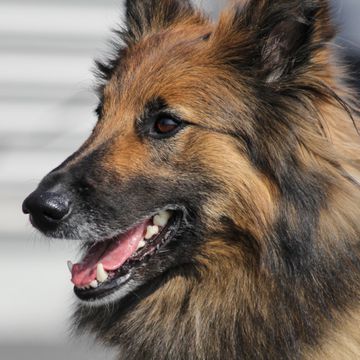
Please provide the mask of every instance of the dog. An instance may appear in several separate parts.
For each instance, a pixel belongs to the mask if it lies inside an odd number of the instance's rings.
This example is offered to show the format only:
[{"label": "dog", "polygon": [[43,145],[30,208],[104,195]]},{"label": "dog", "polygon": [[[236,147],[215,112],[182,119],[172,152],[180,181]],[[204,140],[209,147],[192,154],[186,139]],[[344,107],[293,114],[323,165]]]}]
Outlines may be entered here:
[{"label": "dog", "polygon": [[98,121],[90,137],[77,151],[43,179],[37,189],[23,202],[23,210],[36,228],[48,237],[81,240],[83,256],[78,263],[68,263],[78,300],[73,321],[76,329],[94,334],[102,342],[119,350],[119,359],[203,359],[302,359],[360,359],[360,154],[359,113],[355,92],[347,85],[345,69],[335,57],[333,41],[337,29],[332,25],[330,4],[325,0],[253,0],[232,3],[215,22],[185,0],[127,0],[125,27],[115,33],[119,43],[109,60],[98,64]]}]

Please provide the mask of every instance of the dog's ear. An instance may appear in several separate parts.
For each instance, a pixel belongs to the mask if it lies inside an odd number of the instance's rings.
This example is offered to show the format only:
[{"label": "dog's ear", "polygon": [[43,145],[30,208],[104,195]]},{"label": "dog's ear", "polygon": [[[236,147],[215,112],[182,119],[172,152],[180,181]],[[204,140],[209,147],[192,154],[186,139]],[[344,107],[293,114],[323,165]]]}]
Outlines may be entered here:
[{"label": "dog's ear", "polygon": [[[245,5],[241,4],[236,5],[230,17],[232,31],[239,34],[239,55],[238,59],[248,63],[251,56],[251,62],[256,66],[260,76],[268,83],[275,82],[302,66],[308,64],[318,51],[324,48],[336,34],[330,20],[330,12],[328,0],[249,0]],[[243,57],[248,54],[247,60]],[[226,19],[229,21],[229,14]]]},{"label": "dog's ear", "polygon": [[189,0],[126,0],[126,25],[128,34],[128,41],[135,42],[139,41],[145,34],[165,28],[183,19],[191,16],[195,12]]}]

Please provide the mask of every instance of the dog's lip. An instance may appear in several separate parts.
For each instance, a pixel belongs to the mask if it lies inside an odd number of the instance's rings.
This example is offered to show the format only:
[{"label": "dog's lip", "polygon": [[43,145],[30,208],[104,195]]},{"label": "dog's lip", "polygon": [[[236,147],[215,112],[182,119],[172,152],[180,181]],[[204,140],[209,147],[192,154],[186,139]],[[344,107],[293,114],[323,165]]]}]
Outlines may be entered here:
[{"label": "dog's lip", "polygon": [[111,272],[111,278],[105,282],[100,284],[94,288],[91,287],[81,288],[74,286],[74,292],[79,299],[83,301],[92,301],[102,299],[113,294],[117,290],[130,281],[135,270],[141,266],[145,266],[149,259],[153,257],[157,252],[162,250],[164,246],[171,241],[179,229],[183,218],[183,212],[179,210],[174,211],[172,216],[162,230],[150,243],[150,247],[143,248],[146,251],[139,255],[135,252],[136,257],[131,256],[120,268],[113,272]]}]

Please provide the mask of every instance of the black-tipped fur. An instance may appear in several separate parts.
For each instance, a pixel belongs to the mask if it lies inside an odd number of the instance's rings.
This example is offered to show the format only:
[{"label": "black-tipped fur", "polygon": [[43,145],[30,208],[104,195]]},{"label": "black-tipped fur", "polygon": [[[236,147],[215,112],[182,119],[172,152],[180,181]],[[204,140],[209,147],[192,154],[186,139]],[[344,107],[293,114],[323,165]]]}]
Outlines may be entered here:
[{"label": "black-tipped fur", "polygon": [[127,24],[126,42],[138,42],[145,34],[158,31],[159,30],[167,27],[182,18],[190,16],[193,12],[193,8],[188,0],[126,0],[126,26]]},{"label": "black-tipped fur", "polygon": [[[186,215],[175,237],[131,271],[128,288],[119,283],[114,293],[103,299],[103,306],[78,305],[74,320],[78,329],[93,331],[102,342],[120,347],[119,358],[130,360],[324,360],[360,359],[359,319],[360,313],[360,141],[353,125],[359,120],[356,102],[349,89],[343,85],[341,68],[334,63],[330,43],[334,36],[328,0],[251,0],[226,10],[215,25],[196,12],[186,0],[128,0],[126,4],[126,28],[120,32],[121,41],[108,65],[98,65],[105,86],[100,89],[101,101],[97,111],[100,118],[91,137],[79,151],[42,182],[39,189],[59,188],[60,181],[72,195],[73,213],[58,225],[59,232],[46,235],[59,236],[74,235],[80,239],[94,238],[103,241],[164,209],[180,209]],[[178,131],[159,138],[149,136],[159,112],[184,125]]]}]

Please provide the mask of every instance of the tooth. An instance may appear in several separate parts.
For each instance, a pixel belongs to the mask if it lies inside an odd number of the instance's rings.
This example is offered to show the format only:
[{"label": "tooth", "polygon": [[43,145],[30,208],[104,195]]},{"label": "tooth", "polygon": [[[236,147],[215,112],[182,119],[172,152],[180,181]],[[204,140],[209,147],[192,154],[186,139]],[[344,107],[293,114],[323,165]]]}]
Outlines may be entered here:
[{"label": "tooth", "polygon": [[68,267],[70,272],[72,272],[73,264],[71,261],[68,261],[67,264]]},{"label": "tooth", "polygon": [[102,283],[106,281],[108,277],[108,273],[105,271],[102,263],[99,263],[97,266],[97,270],[96,277],[98,282]]},{"label": "tooth", "polygon": [[90,284],[90,287],[95,288],[99,287],[98,286],[98,281],[97,280],[93,280]]},{"label": "tooth", "polygon": [[167,223],[171,216],[171,213],[168,211],[160,211],[155,217],[154,215],[153,221],[154,225],[161,226],[159,227],[164,227]]},{"label": "tooth", "polygon": [[139,243],[138,248],[137,246],[137,250],[138,250],[146,246],[146,242],[143,240],[142,239]]},{"label": "tooth", "polygon": [[157,225],[151,226],[150,224],[147,228],[147,231],[145,235],[145,239],[148,240],[150,239],[155,235],[159,233],[159,228]]}]

